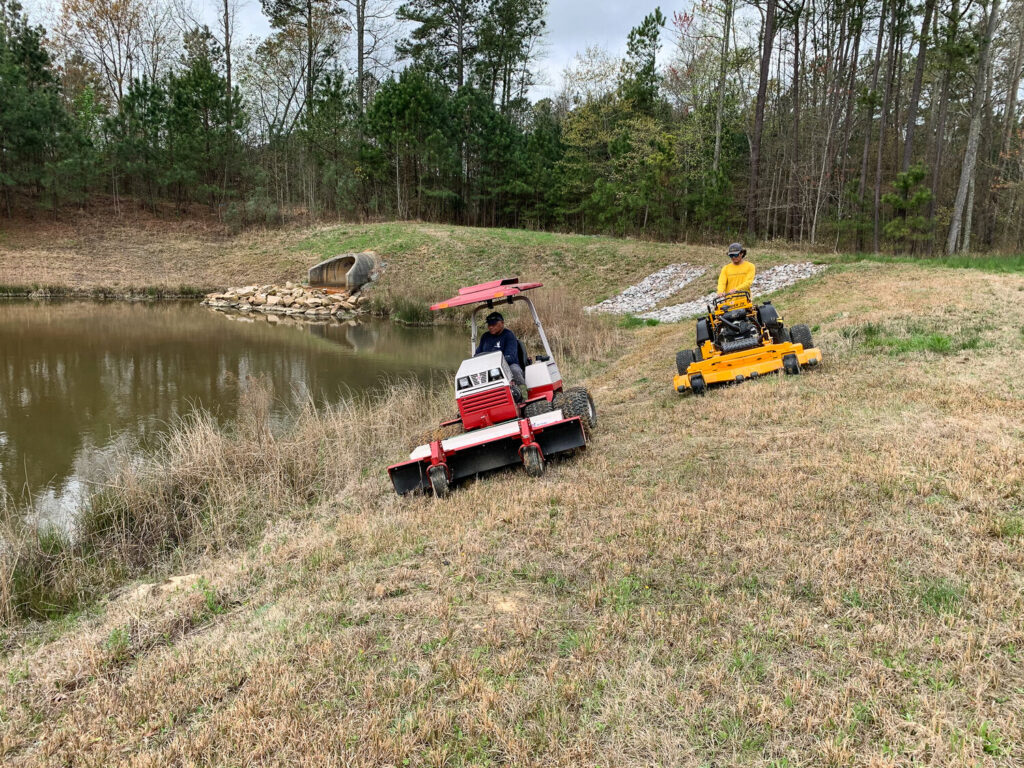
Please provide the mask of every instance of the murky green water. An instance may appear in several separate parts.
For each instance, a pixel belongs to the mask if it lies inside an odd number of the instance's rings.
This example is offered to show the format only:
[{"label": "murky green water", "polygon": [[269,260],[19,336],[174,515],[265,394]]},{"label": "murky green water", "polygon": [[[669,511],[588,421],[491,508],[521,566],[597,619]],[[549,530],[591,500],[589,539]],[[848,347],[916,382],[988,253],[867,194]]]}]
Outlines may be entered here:
[{"label": "murky green water", "polygon": [[286,418],[297,401],[336,402],[348,393],[370,391],[390,379],[443,380],[451,375],[467,350],[465,330],[408,328],[385,322],[310,324],[252,316],[225,315],[192,303],[54,302],[0,301],[0,493],[20,507],[34,501],[41,513],[61,517],[78,502],[85,480],[102,474],[102,465],[117,446],[144,451],[169,424],[195,407],[207,408],[223,421],[233,418],[239,401],[239,381],[263,375],[273,384],[276,417]]}]

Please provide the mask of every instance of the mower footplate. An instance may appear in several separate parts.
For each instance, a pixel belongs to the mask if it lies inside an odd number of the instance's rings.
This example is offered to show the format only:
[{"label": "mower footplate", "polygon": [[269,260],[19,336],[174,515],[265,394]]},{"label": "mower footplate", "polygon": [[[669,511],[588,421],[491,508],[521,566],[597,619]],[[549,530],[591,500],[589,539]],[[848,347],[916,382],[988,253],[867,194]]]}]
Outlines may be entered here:
[{"label": "mower footplate", "polygon": [[789,355],[795,355],[801,366],[815,366],[822,361],[821,351],[817,348],[804,349],[802,345],[789,342],[765,345],[748,350],[729,354],[718,355],[692,364],[687,368],[686,374],[676,375],[673,380],[674,389],[681,393],[691,388],[691,378],[700,375],[705,386],[721,383],[740,381],[779,371],[784,368],[784,358]]},{"label": "mower footplate", "polygon": [[441,441],[439,447],[432,443],[419,446],[411,452],[408,460],[388,467],[388,472],[396,492],[402,495],[419,490],[427,491],[431,488],[427,469],[443,460],[451,483],[480,473],[523,463],[522,451],[525,446],[534,444],[538,446],[544,458],[585,446],[586,439],[580,417],[564,418],[560,409],[531,418],[510,420],[490,427],[473,430]]}]

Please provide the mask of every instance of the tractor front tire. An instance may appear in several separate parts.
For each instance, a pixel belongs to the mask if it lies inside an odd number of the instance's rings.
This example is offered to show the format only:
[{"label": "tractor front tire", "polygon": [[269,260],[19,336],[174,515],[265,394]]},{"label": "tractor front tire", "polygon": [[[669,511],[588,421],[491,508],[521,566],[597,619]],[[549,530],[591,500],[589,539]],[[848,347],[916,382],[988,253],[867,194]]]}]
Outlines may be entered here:
[{"label": "tractor front tire", "polygon": [[786,375],[796,375],[800,373],[801,369],[798,357],[794,354],[788,354],[783,357],[783,366]]},{"label": "tractor front tire", "polygon": [[544,460],[539,447],[536,445],[532,444],[523,447],[522,458],[525,470],[528,476],[533,477],[540,477],[544,471]]},{"label": "tractor front tire", "polygon": [[572,387],[564,391],[564,403],[562,407],[563,416],[567,418],[580,417],[584,430],[585,436],[589,439],[597,424],[597,412],[592,398],[585,387]]},{"label": "tractor front tire", "polygon": [[693,350],[687,349],[678,351],[676,357],[677,370],[679,375],[686,375],[688,368],[696,362],[695,356]]},{"label": "tractor front tire", "polygon": [[701,374],[697,374],[689,378],[691,392],[696,395],[704,395],[707,387],[704,379]]},{"label": "tractor front tire", "polygon": [[438,465],[430,467],[427,472],[433,494],[437,498],[443,498],[447,496],[449,492],[449,481],[445,467]]},{"label": "tractor front tire", "polygon": [[807,325],[799,324],[791,327],[790,334],[792,343],[802,345],[804,350],[808,350],[813,348],[813,343],[810,329]]},{"label": "tractor front tire", "polygon": [[552,401],[543,400],[534,401],[527,403],[523,410],[523,416],[527,418],[532,418],[553,411]]}]

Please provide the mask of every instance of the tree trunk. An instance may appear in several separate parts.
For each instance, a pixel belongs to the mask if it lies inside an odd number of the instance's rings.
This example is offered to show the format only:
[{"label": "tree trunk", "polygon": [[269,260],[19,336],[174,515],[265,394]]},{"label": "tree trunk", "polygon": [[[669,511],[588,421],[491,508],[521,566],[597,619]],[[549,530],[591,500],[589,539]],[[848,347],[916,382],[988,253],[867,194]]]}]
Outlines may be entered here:
[{"label": "tree trunk", "polygon": [[232,0],[223,0],[223,25],[224,47],[226,78],[226,99],[225,106],[228,140],[228,145],[225,149],[223,181],[221,196],[222,202],[226,197],[229,179],[231,159],[234,147],[233,120],[233,97],[231,47],[232,41],[232,17],[230,4]]},{"label": "tree trunk", "polygon": [[367,0],[354,0],[356,31],[357,59],[357,73],[356,84],[358,93],[357,97],[360,114],[365,113],[365,77],[364,73],[365,63],[365,38],[366,6]]},{"label": "tree trunk", "polygon": [[751,175],[747,201],[746,224],[748,233],[753,236],[756,232],[756,217],[758,201],[761,140],[763,130],[765,105],[775,30],[775,21],[777,0],[767,0],[767,4],[764,28],[759,81],[755,114],[754,132],[751,150]]},{"label": "tree trunk", "polygon": [[999,0],[992,0],[985,26],[985,31],[979,52],[979,58],[975,81],[970,124],[966,148],[946,244],[946,253],[951,254],[961,252],[961,234],[964,241],[969,244],[970,234],[968,217],[968,227],[964,230],[964,217],[969,189],[975,178],[978,149],[986,90],[986,78],[992,40],[998,18]]},{"label": "tree trunk", "polygon": [[900,0],[894,0],[891,10],[890,35],[888,54],[889,63],[881,110],[879,139],[876,158],[876,168],[874,188],[873,233],[873,251],[878,254],[880,248],[880,217],[881,195],[882,163],[886,134],[888,106],[895,69],[895,45],[897,34],[897,22],[900,6]]},{"label": "tree trunk", "polygon": [[901,170],[905,173],[909,168],[912,161],[914,135],[916,124],[918,104],[920,97],[925,66],[928,38],[928,32],[936,0],[926,0],[924,12],[924,19],[922,23],[913,85],[907,109],[905,139]]},{"label": "tree trunk", "polygon": [[792,239],[796,224],[796,203],[798,180],[798,163],[801,155],[800,146],[800,51],[800,23],[801,7],[795,11],[794,24],[793,84],[793,124],[792,128],[793,136],[793,152],[790,165],[789,181],[787,189],[786,237]]},{"label": "tree trunk", "polygon": [[[881,58],[881,51],[884,39],[883,30],[885,16],[888,9],[887,0],[884,0],[879,17],[879,30],[874,57],[872,75],[872,81],[866,127],[865,125],[864,139],[858,188],[858,209],[861,216],[864,212],[864,199],[871,137],[873,133],[874,109],[874,96],[877,91],[878,80]],[[864,247],[862,220],[857,226],[857,250],[862,251]]]},{"label": "tree trunk", "polygon": [[721,59],[718,88],[715,124],[715,143],[712,168],[714,173],[718,174],[721,151],[722,125],[727,74],[727,64],[729,45],[729,38],[733,12],[732,0],[725,0],[724,17],[724,31],[722,41]]}]

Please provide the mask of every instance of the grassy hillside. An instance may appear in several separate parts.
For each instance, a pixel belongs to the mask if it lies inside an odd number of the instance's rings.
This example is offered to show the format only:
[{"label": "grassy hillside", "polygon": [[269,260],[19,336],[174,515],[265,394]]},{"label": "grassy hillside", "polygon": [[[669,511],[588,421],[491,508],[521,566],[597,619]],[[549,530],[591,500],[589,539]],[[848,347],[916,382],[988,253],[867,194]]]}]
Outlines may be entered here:
[{"label": "grassy hillside", "polygon": [[[395,269],[387,279],[400,277],[404,288],[446,289],[474,280],[492,279],[495,274],[542,274],[568,285],[581,300],[595,299],[642,278],[655,268],[676,260],[721,262],[724,249],[676,245],[600,237],[562,235],[514,230],[467,228],[411,222],[353,225],[293,227],[225,236],[219,228],[193,221],[177,222],[142,217],[122,220],[100,217],[83,217],[79,222],[0,223],[0,286],[52,286],[59,289],[220,287],[250,283],[305,279],[307,268],[326,257],[350,251],[375,250]],[[762,261],[775,262],[778,254],[758,253]]]},{"label": "grassy hillside", "polygon": [[[786,290],[774,299],[787,322],[809,322],[826,357],[823,367],[798,377],[772,377],[686,399],[670,389],[675,350],[693,343],[690,323],[616,330],[570,369],[587,375],[602,419],[594,443],[578,458],[551,465],[539,481],[509,471],[463,486],[448,500],[398,499],[389,488],[384,467],[403,456],[406,437],[451,408],[449,394],[401,390],[374,408],[303,419],[291,434],[269,439],[254,421],[236,434],[193,433],[178,457],[193,456],[188,472],[218,500],[194,549],[184,549],[157,572],[196,575],[182,583],[121,593],[67,619],[7,631],[0,698],[0,757],[5,765],[655,765],[1019,765],[1024,759],[1024,475],[1021,459],[1024,419],[1022,275],[854,262]],[[396,279],[440,287],[526,266],[552,276],[578,299],[576,305],[603,297],[670,260],[718,260],[715,252],[601,239],[390,225],[331,229],[296,238],[288,253],[317,254],[372,246],[390,255]]]}]

